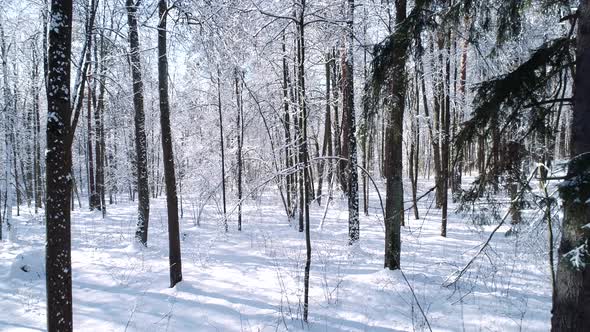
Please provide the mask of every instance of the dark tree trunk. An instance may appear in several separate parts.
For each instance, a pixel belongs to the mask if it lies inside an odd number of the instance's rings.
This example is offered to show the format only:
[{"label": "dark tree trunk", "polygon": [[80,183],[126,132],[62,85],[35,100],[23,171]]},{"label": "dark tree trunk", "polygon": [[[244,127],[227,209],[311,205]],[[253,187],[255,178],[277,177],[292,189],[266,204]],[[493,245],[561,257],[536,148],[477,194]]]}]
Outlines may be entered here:
[{"label": "dark tree trunk", "polygon": [[158,28],[158,80],[160,104],[160,120],[162,136],[162,146],[166,193],[168,222],[169,248],[170,287],[174,287],[178,282],[182,281],[182,276],[178,206],[172,136],[170,118],[170,114],[168,90],[167,35],[166,29],[167,19],[167,0],[159,0],[159,16],[160,18]]},{"label": "dark tree trunk", "polygon": [[[430,112],[424,76],[421,80],[422,96],[425,117],[428,119],[428,130],[431,143],[432,155],[434,167],[436,191],[435,195],[437,208],[442,207],[442,200],[440,196],[442,191],[439,189],[440,181],[441,166],[440,159],[441,159],[440,152],[439,126],[440,108],[440,104],[438,96],[439,95],[439,91],[437,83],[435,83],[433,103],[433,119],[430,118]],[[419,60],[420,71],[423,76],[424,74],[423,59]],[[433,78],[434,80],[441,79],[439,73],[438,78]],[[433,67],[437,67],[434,64]]]},{"label": "dark tree trunk", "polygon": [[99,71],[96,80],[99,85],[98,92],[97,105],[95,109],[95,125],[96,133],[95,137],[96,161],[96,186],[98,206],[97,207],[101,210],[103,217],[106,215],[105,190],[105,146],[104,123],[105,102],[106,82],[105,48],[104,41],[104,36],[101,35],[100,40],[100,62]]},{"label": "dark tree trunk", "polygon": [[[92,39],[93,33],[92,34],[93,25],[89,19],[88,21],[86,31],[87,46],[86,51],[85,60],[88,65],[86,68],[86,72],[82,73],[86,77],[87,85],[87,143],[88,165],[88,177],[89,193],[88,197],[89,201],[89,209],[94,210],[100,208],[100,197],[96,189],[96,183],[94,163],[93,138],[92,122],[93,118],[92,109],[92,103],[93,95],[91,87],[93,78],[92,75],[92,55],[93,43],[92,45],[93,37]],[[88,12],[88,15],[94,15],[94,8],[96,7],[95,0],[92,0],[90,4],[91,8]],[[97,155],[95,159],[99,159]]]},{"label": "dark tree trunk", "polygon": [[[285,35],[283,30],[282,39],[283,37],[282,48],[283,56],[282,61],[283,79],[282,86],[283,98],[284,120],[283,120],[285,140],[285,165],[286,169],[290,169],[292,166],[292,151],[291,128],[291,124],[289,104],[289,72],[287,62],[287,55],[286,50]],[[286,192],[287,210],[288,218],[292,218],[294,213],[293,202],[293,188],[295,185],[293,176],[290,172],[286,177]]]},{"label": "dark tree trunk", "polygon": [[522,183],[520,167],[521,169],[522,154],[523,148],[519,142],[510,142],[505,145],[506,147],[504,159],[505,168],[507,173],[506,182],[508,189],[508,193],[510,196],[510,214],[512,227],[512,231],[516,231],[516,226],[521,222],[521,208],[519,190],[519,184]]},{"label": "dark tree trunk", "polygon": [[348,15],[347,24],[348,32],[346,44],[346,54],[344,55],[343,74],[343,114],[346,114],[345,133],[343,141],[347,142],[346,146],[348,154],[346,157],[348,159],[347,166],[347,177],[349,224],[349,243],[352,244],[358,241],[360,235],[359,212],[357,155],[356,126],[354,100],[354,74],[353,70],[354,66],[353,52],[354,34],[353,28],[354,18],[354,0],[348,0]]},{"label": "dark tree trunk", "polygon": [[[348,125],[349,123],[349,104],[347,86],[349,82],[349,78],[347,58],[348,54],[348,46],[344,50],[340,51],[340,83],[339,87],[342,99],[342,118],[339,126],[340,128],[338,135],[340,146],[340,152],[339,157],[347,160],[350,154],[349,138],[350,129]],[[349,195],[349,190],[348,183],[349,185],[348,161],[338,161],[338,170],[340,182],[343,193],[347,196]]]},{"label": "dark tree trunk", "polygon": [[486,172],[486,161],[485,148],[486,140],[482,129],[482,132],[478,135],[477,148],[477,163],[478,175],[481,177],[485,176]]},{"label": "dark tree trunk", "polygon": [[[87,157],[88,169],[88,183],[89,193],[88,197],[89,201],[89,209],[94,210],[98,208],[97,195],[95,183],[93,145],[92,122],[92,104],[91,95],[90,77],[91,65],[88,68],[88,73],[86,73],[88,82],[87,91],[87,151],[88,159]],[[87,61],[91,62],[90,57],[90,46],[87,52]]]},{"label": "dark tree trunk", "polygon": [[[340,77],[337,64],[337,52],[333,48],[331,65],[332,67],[332,73],[331,77],[332,81],[332,90],[333,94],[332,99],[332,103],[334,111],[333,139],[334,155],[338,157],[342,157],[341,134],[342,129],[341,129],[339,112],[340,90]],[[341,190],[345,191],[345,186],[341,183],[343,183],[341,168],[342,161],[337,160],[334,166],[336,177],[341,186]]]},{"label": "dark tree trunk", "polygon": [[444,183],[445,179],[443,162],[444,156],[444,137],[443,126],[444,128],[445,102],[444,77],[445,77],[443,52],[444,50],[444,32],[438,31],[436,34],[436,41],[433,41],[433,55],[434,53],[434,42],[437,46],[438,56],[433,58],[433,67],[436,68],[436,74],[434,78],[434,84],[433,88],[434,94],[433,102],[434,122],[434,136],[433,140],[434,160],[435,175],[436,193],[435,197],[436,208],[443,208],[444,194]]},{"label": "dark tree trunk", "polygon": [[72,331],[72,286],[71,253],[70,210],[72,186],[71,179],[71,146],[72,138],[70,98],[69,92],[72,25],[72,0],[51,0],[52,29],[48,31],[48,58],[47,97],[48,105],[46,167],[47,198],[46,207],[46,277],[47,299],[47,328],[49,332],[66,331]]},{"label": "dark tree trunk", "polygon": [[420,140],[420,125],[418,120],[420,113],[420,91],[418,83],[419,81],[418,72],[416,72],[415,82],[414,86],[415,92],[415,106],[416,112],[411,122],[412,126],[412,132],[414,138],[410,144],[409,166],[410,170],[409,174],[410,176],[412,187],[412,197],[414,216],[415,219],[419,219],[418,202],[417,197],[419,164]]},{"label": "dark tree trunk", "polygon": [[296,94],[299,108],[296,115],[295,133],[297,145],[297,165],[298,173],[297,171],[298,191],[299,192],[298,199],[298,210],[299,232],[304,232],[305,228],[305,203],[307,199],[305,189],[305,171],[303,168],[305,157],[305,153],[303,147],[304,142],[303,131],[303,101],[301,84],[302,85],[301,77],[299,72],[302,65],[298,64],[301,60],[301,32],[298,30],[302,28],[297,24],[296,51],[296,62],[297,92]]},{"label": "dark tree trunk", "polygon": [[133,87],[134,118],[135,134],[137,188],[138,198],[138,220],[136,233],[136,237],[143,245],[147,245],[150,203],[148,174],[147,163],[147,144],[145,130],[145,121],[144,106],[143,87],[138,29],[137,18],[137,13],[139,2],[134,4],[133,0],[126,0],[126,5],[129,29],[130,56],[132,73]]},{"label": "dark tree trunk", "polygon": [[590,325],[590,265],[574,266],[570,261],[572,250],[583,245],[587,251],[588,247],[587,241],[590,237],[590,231],[586,226],[590,221],[590,207],[587,203],[590,198],[590,187],[589,183],[590,171],[590,114],[590,97],[588,93],[590,89],[590,0],[582,0],[578,9],[578,25],[576,71],[574,83],[574,101],[571,146],[571,153],[572,159],[569,164],[567,179],[560,189],[560,194],[563,200],[564,210],[564,216],[562,237],[558,253],[559,260],[557,270],[556,287],[553,299],[552,331],[558,332],[567,331],[586,331]]},{"label": "dark tree trunk", "polygon": [[237,149],[236,153],[237,163],[237,179],[238,217],[238,231],[242,231],[242,170],[243,164],[242,155],[243,133],[243,107],[242,92],[240,86],[241,79],[240,74],[236,67],[235,74],[235,88],[237,107],[236,135],[237,141]]},{"label": "dark tree trunk", "polygon": [[[369,85],[365,85],[363,92],[362,104],[363,112],[363,120],[364,128],[362,138],[362,143],[363,154],[362,165],[365,172],[362,173],[363,185],[363,211],[366,217],[369,215],[369,177],[371,170],[370,168],[373,149],[373,115],[370,109],[369,101],[368,86]],[[366,84],[368,77],[367,56],[367,47],[363,47],[363,77],[365,84]],[[363,30],[364,44],[367,40],[367,11],[364,7],[364,19]]]},{"label": "dark tree trunk", "polygon": [[[16,132],[13,131],[10,135],[10,141],[11,147],[10,149],[12,153],[12,159],[14,179],[14,190],[16,198],[16,202],[17,216],[20,216],[20,206],[22,203],[20,183],[19,178],[19,174],[17,164],[17,150],[19,150],[19,145],[18,147],[16,136]],[[13,118],[11,121],[12,130],[15,130],[14,127],[16,120]],[[15,115],[18,110],[15,103],[14,107]]]},{"label": "dark tree trunk", "polygon": [[[455,83],[458,84],[459,100],[459,107],[457,108],[454,123],[454,132],[457,133],[459,124],[463,119],[463,114],[465,109],[466,93],[467,64],[468,56],[468,47],[469,43],[468,39],[465,39],[462,44],[461,51],[461,56],[459,72],[459,80]],[[453,179],[452,184],[453,201],[456,202],[461,194],[461,186],[464,161],[465,161],[464,151],[467,147],[457,147],[461,149],[454,154],[455,158],[453,165]],[[469,24],[469,17],[465,17],[465,27],[467,28]]]},{"label": "dark tree trunk", "polygon": [[225,232],[228,232],[227,214],[226,207],[226,201],[225,164],[225,156],[223,126],[223,120],[221,98],[221,81],[220,83],[221,76],[221,72],[218,67],[217,75],[218,109],[219,118],[220,132],[221,161],[222,181],[222,193],[223,215],[223,223]]},{"label": "dark tree trunk", "polygon": [[33,47],[33,59],[34,65],[32,73],[33,87],[33,111],[34,123],[33,138],[34,144],[33,153],[34,157],[33,166],[33,182],[35,202],[35,214],[37,214],[39,209],[42,207],[42,194],[41,165],[40,122],[39,89],[37,85],[37,81],[39,76],[37,61],[36,49]]},{"label": "dark tree trunk", "polygon": [[303,320],[307,323],[309,308],[309,286],[311,263],[311,254],[310,221],[309,210],[311,191],[309,165],[307,125],[307,106],[305,82],[305,40],[304,36],[305,20],[306,0],[300,0],[300,7],[297,20],[297,67],[299,94],[300,118],[300,142],[299,149],[300,163],[303,167],[300,177],[300,201],[302,213],[300,218],[304,219],[304,228],[305,232],[306,254],[306,258],[304,276],[304,291]]},{"label": "dark tree trunk", "polygon": [[492,183],[494,191],[498,191],[498,171],[497,171],[500,167],[499,152],[500,154],[500,141],[501,139],[500,134],[498,114],[500,112],[495,112],[494,116],[492,116],[490,125],[492,134],[491,141],[492,146],[491,149],[492,156],[490,169],[492,178]]},{"label": "dark tree trunk", "polygon": [[[389,120],[387,124],[386,137],[385,172],[386,184],[385,231],[385,249],[384,266],[391,270],[400,269],[401,239],[401,228],[403,217],[403,171],[402,156],[403,146],[402,142],[403,132],[403,116],[405,105],[406,73],[405,69],[408,44],[407,37],[394,39],[392,73],[387,93],[392,95],[385,101],[388,113]],[[396,1],[396,18],[395,23],[399,26],[406,18],[406,8],[407,4],[405,0]]]},{"label": "dark tree trunk", "polygon": [[[441,183],[442,187],[441,192],[442,202],[442,213],[441,236],[446,237],[447,232],[448,212],[448,191],[450,175],[450,170],[449,166],[450,158],[450,123],[451,125],[450,82],[451,65],[450,58],[450,49],[451,35],[450,30],[444,32],[443,39],[443,45],[446,44],[446,57],[441,56],[444,61],[445,82],[443,85],[442,95],[444,101],[443,108],[443,112],[441,112],[442,143],[441,148]],[[441,61],[441,67],[443,67],[443,62]]]}]

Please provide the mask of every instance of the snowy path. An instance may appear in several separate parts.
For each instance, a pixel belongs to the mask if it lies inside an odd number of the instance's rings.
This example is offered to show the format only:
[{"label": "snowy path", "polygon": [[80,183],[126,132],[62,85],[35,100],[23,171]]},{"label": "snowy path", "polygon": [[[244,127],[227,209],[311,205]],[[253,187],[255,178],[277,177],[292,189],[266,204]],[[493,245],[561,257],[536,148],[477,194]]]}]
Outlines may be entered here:
[{"label": "snowy path", "polygon": [[[77,331],[295,331],[418,331],[427,329],[410,291],[399,273],[382,270],[383,234],[380,213],[361,218],[361,247],[352,249],[347,246],[346,201],[337,199],[330,211],[322,232],[317,229],[324,210],[315,204],[312,213],[312,240],[313,250],[310,301],[310,325],[304,326],[301,322],[304,251],[303,234],[288,225],[278,202],[264,195],[258,202],[246,202],[243,232],[238,233],[231,219],[229,235],[220,232],[212,207],[209,215],[205,213],[201,227],[194,227],[191,219],[184,219],[182,248],[184,281],[172,290],[168,288],[167,233],[163,198],[152,201],[149,248],[142,249],[130,244],[133,240],[136,208],[133,202],[110,206],[105,221],[98,213],[75,211],[73,215],[73,259],[74,327]],[[452,214],[449,224],[448,239],[438,236],[440,224],[439,210],[430,209],[432,196],[421,203],[422,220],[415,220],[406,214],[407,227],[403,231],[402,266],[434,331],[547,331],[549,327],[551,301],[549,276],[543,244],[535,237],[524,235],[504,237],[505,227],[495,236],[490,249],[454,287],[441,286],[450,274],[464,266],[488,235],[493,226],[477,227]],[[0,331],[41,331],[45,329],[44,277],[38,266],[43,260],[44,227],[27,212],[20,217],[18,243],[0,242]],[[31,272],[25,273],[13,264],[21,253],[30,264]],[[378,211],[378,198],[372,196],[373,210]]]}]

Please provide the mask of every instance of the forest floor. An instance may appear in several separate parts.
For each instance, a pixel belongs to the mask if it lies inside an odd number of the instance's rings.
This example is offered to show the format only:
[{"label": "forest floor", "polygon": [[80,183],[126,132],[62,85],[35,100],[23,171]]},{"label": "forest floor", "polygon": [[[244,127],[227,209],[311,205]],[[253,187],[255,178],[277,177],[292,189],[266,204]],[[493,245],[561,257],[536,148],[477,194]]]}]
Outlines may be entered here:
[{"label": "forest floor", "polygon": [[[174,288],[169,288],[166,212],[164,198],[152,199],[148,249],[133,245],[137,205],[131,201],[109,206],[106,219],[98,212],[76,209],[72,216],[72,241],[74,331],[424,331],[429,329],[421,309],[433,331],[548,331],[550,326],[551,286],[547,257],[548,247],[543,224],[533,221],[519,233],[506,236],[509,226],[502,226],[493,238],[490,245],[457,282],[449,286],[449,282],[479,250],[497,224],[475,225],[471,217],[456,214],[452,205],[447,238],[440,237],[440,210],[434,209],[432,194],[420,201],[421,219],[415,220],[408,210],[402,236],[402,272],[383,270],[384,231],[378,196],[373,192],[369,217],[362,215],[359,246],[348,247],[347,204],[345,198],[337,197],[328,211],[322,230],[318,229],[325,209],[314,203],[311,215],[312,259],[309,324],[302,323],[303,275],[305,256],[304,234],[298,232],[294,220],[290,226],[277,197],[270,191],[253,200],[247,200],[244,207],[243,230],[238,233],[234,214],[230,218],[230,232],[223,232],[215,204],[207,206],[201,218],[201,226],[196,226],[185,201],[185,217],[182,221],[182,258],[184,280]],[[0,241],[0,331],[45,331],[44,227],[43,217],[34,215],[24,206],[18,220],[18,241]],[[420,193],[428,190],[432,183],[424,181],[420,183]],[[409,202],[410,186],[404,189]]]}]

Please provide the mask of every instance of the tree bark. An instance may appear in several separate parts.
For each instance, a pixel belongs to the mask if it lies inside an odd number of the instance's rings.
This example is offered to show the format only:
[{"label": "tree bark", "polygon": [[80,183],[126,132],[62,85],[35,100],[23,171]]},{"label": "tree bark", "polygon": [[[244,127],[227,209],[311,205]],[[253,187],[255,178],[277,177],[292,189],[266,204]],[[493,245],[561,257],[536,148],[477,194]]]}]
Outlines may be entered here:
[{"label": "tree bark", "polygon": [[[443,107],[443,111],[441,115],[442,142],[441,149],[441,181],[442,187],[441,192],[442,202],[442,211],[441,236],[446,237],[447,233],[448,213],[448,194],[450,174],[450,169],[449,165],[450,161],[450,129],[451,119],[450,86],[450,75],[451,71],[450,52],[451,32],[446,27],[443,37],[443,44],[446,49],[446,57],[441,54],[442,60],[444,57],[444,63],[445,81],[443,85],[443,89],[442,94],[444,102]],[[443,64],[441,60],[441,68]]]},{"label": "tree bark", "polygon": [[590,221],[590,207],[587,203],[590,198],[590,187],[589,183],[590,171],[590,114],[590,97],[587,92],[590,91],[590,0],[582,0],[578,9],[578,21],[576,71],[574,83],[574,101],[571,146],[571,159],[568,169],[567,180],[561,185],[560,192],[564,207],[564,214],[562,238],[558,252],[558,260],[556,287],[553,298],[552,331],[558,332],[567,331],[585,331],[590,325],[590,267],[585,256],[586,264],[574,267],[570,260],[573,250],[582,245],[587,254],[590,231],[586,226]]},{"label": "tree bark", "polygon": [[238,217],[238,231],[242,231],[242,173],[243,161],[242,157],[243,131],[243,109],[242,92],[240,88],[241,79],[240,74],[237,68],[235,70],[235,88],[237,107],[236,135],[237,141],[237,148],[236,152],[237,164],[237,181]]},{"label": "tree bark", "polygon": [[33,60],[32,77],[33,111],[33,182],[34,200],[35,214],[37,214],[42,205],[42,188],[41,172],[40,123],[39,89],[37,83],[39,76],[39,70],[37,62],[36,44],[34,45],[32,58]]},{"label": "tree bark", "polygon": [[93,132],[92,125],[93,119],[92,106],[93,98],[92,87],[93,83],[92,70],[92,64],[93,36],[93,23],[91,20],[90,15],[94,21],[94,19],[96,4],[96,0],[92,0],[90,3],[90,8],[88,11],[88,17],[86,27],[86,60],[85,60],[88,65],[86,68],[86,72],[82,73],[85,77],[87,84],[87,142],[89,193],[88,197],[89,201],[89,210],[100,209],[100,197],[97,192],[96,185],[94,158],[98,159],[98,156],[94,156],[93,145]]},{"label": "tree bark", "polygon": [[[337,53],[334,48],[332,51],[332,62],[331,60],[332,73],[331,77],[332,81],[332,90],[333,94],[332,99],[332,103],[334,111],[333,134],[333,142],[335,156],[342,157],[341,133],[342,129],[340,123],[339,109],[340,93],[340,82],[341,78],[337,67]],[[341,190],[345,191],[345,186],[343,183],[341,168],[342,161],[337,160],[334,166],[336,177],[341,186]]]},{"label": "tree bark", "polygon": [[[325,70],[326,84],[326,106],[324,120],[324,134],[321,153],[322,156],[332,156],[332,133],[331,128],[332,124],[331,117],[331,75],[330,56],[329,52],[326,56]],[[317,196],[318,205],[321,205],[323,182],[326,169],[330,175],[330,161],[320,161],[319,163]],[[326,179],[330,179],[331,178],[329,174]]]},{"label": "tree bark", "polygon": [[359,211],[358,183],[356,126],[354,100],[354,63],[353,58],[354,28],[354,0],[348,0],[348,14],[347,25],[348,31],[343,69],[343,114],[346,114],[345,133],[344,139],[348,143],[346,145],[348,154],[347,156],[347,177],[349,224],[349,244],[354,244],[359,240],[360,234]]},{"label": "tree bark", "polygon": [[[459,107],[455,109],[454,126],[454,132],[457,133],[459,125],[463,120],[465,110],[466,94],[467,65],[468,57],[468,53],[469,39],[466,38],[462,43],[461,52],[461,58],[459,68],[459,79],[454,86],[458,85],[459,99]],[[453,164],[453,176],[452,187],[453,201],[456,202],[461,194],[462,176],[464,168],[465,159],[464,151],[468,149],[468,148],[462,146],[460,151],[456,151],[455,156],[456,159]],[[467,15],[464,20],[465,29],[468,29],[470,19]]]},{"label": "tree bark", "polygon": [[[401,239],[401,228],[403,217],[403,166],[402,162],[403,152],[403,115],[405,107],[406,73],[405,69],[407,56],[408,42],[406,37],[395,39],[392,52],[393,60],[392,64],[393,69],[388,92],[390,96],[385,101],[388,114],[388,119],[386,131],[386,150],[385,158],[386,196],[385,219],[385,249],[384,266],[391,270],[400,269]],[[406,10],[407,4],[405,0],[400,0],[395,2],[396,12],[395,22],[398,27],[406,18]]]},{"label": "tree bark", "polygon": [[95,123],[96,133],[95,137],[96,161],[96,186],[98,206],[97,207],[102,211],[103,219],[106,214],[105,191],[105,144],[104,121],[105,103],[106,81],[106,69],[105,58],[106,54],[104,42],[104,37],[101,33],[100,42],[100,63],[97,77],[95,78],[99,85],[98,92],[97,105],[95,109]]},{"label": "tree bark", "polygon": [[223,223],[225,232],[228,232],[227,214],[226,207],[226,201],[225,164],[225,156],[223,126],[223,120],[221,98],[221,81],[220,83],[221,76],[221,72],[218,67],[217,72],[217,76],[218,108],[220,131],[220,136],[221,158],[222,184],[222,193],[223,215]]},{"label": "tree bark", "polygon": [[170,288],[174,287],[178,282],[182,281],[182,277],[179,222],[178,211],[178,204],[172,136],[170,118],[170,113],[168,89],[167,35],[166,29],[167,21],[167,0],[159,0],[158,6],[159,10],[158,41],[158,79],[160,106],[160,120],[162,136],[162,146],[166,193],[168,224],[169,246]]},{"label": "tree bark", "polygon": [[[285,143],[285,165],[286,169],[290,169],[293,164],[291,130],[291,123],[289,103],[289,72],[287,62],[287,56],[285,39],[285,35],[283,30],[282,39],[283,37],[282,48],[283,55],[282,60],[283,79],[282,82],[284,120],[283,120]],[[293,218],[294,214],[293,201],[293,188],[295,185],[292,173],[285,176],[286,184],[286,192],[287,210],[288,218]]]},{"label": "tree bark", "polygon": [[420,108],[420,89],[418,83],[419,81],[418,72],[416,72],[414,88],[415,92],[415,107],[416,111],[411,122],[412,128],[413,138],[410,144],[409,171],[412,187],[412,197],[414,217],[417,221],[419,219],[418,202],[417,197],[418,181],[420,142],[420,126],[419,122]]},{"label": "tree bark", "polygon": [[[12,210],[14,189],[18,191],[16,183],[16,177],[11,177],[11,171],[13,163],[13,155],[12,132],[14,129],[14,117],[16,113],[15,105],[13,105],[9,84],[8,71],[8,49],[6,45],[6,40],[3,26],[0,21],[0,44],[2,60],[3,92],[5,110],[2,112],[4,129],[4,181],[5,185],[4,202],[4,221],[6,222],[9,233],[9,238],[11,238],[14,230],[13,227]],[[13,110],[12,115],[9,109]]]},{"label": "tree bark", "polygon": [[301,211],[300,218],[304,219],[304,228],[305,232],[306,254],[306,258],[304,274],[304,290],[303,321],[308,322],[309,300],[309,286],[311,263],[311,252],[310,221],[309,210],[311,191],[309,167],[307,124],[307,106],[305,82],[305,39],[304,35],[305,21],[306,0],[300,0],[300,7],[297,19],[297,67],[299,94],[300,118],[300,142],[299,149],[300,163],[303,167],[300,177],[300,197]]},{"label": "tree bark", "polygon": [[147,144],[145,130],[145,119],[144,106],[143,87],[138,29],[137,20],[137,11],[139,4],[139,0],[135,3],[131,0],[126,0],[126,5],[129,29],[130,58],[132,70],[134,114],[135,140],[136,155],[138,206],[138,220],[136,233],[136,237],[140,243],[147,246],[150,203],[148,174],[147,163]]},{"label": "tree bark", "polygon": [[72,186],[71,169],[72,165],[71,146],[72,139],[71,116],[70,95],[69,91],[72,25],[72,0],[51,0],[51,28],[48,33],[48,59],[47,96],[48,106],[47,129],[46,172],[47,193],[46,212],[46,277],[47,299],[47,328],[49,332],[64,331],[72,331],[72,286],[71,253],[70,210]]}]

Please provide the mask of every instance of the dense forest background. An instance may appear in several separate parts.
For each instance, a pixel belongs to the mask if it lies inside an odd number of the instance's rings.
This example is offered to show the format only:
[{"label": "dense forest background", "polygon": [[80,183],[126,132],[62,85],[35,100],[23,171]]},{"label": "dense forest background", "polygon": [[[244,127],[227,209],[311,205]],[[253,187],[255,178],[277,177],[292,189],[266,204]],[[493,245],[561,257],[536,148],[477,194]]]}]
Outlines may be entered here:
[{"label": "dense forest background", "polygon": [[[340,261],[396,270],[411,304],[411,323],[398,328],[436,330],[419,284],[436,284],[447,291],[468,289],[463,281],[519,265],[522,278],[533,268],[546,292],[540,302],[554,308],[528,327],[581,332],[590,322],[588,292],[588,165],[590,113],[587,95],[588,1],[506,0],[344,0],[340,1],[200,0],[0,0],[1,113],[0,136],[0,237],[14,244],[4,244],[5,265],[25,271],[26,250],[45,246],[45,260],[37,278],[46,279],[47,313],[48,330],[72,330],[72,286],[72,251],[85,246],[77,242],[81,225],[107,229],[126,245],[133,244],[133,256],[155,247],[167,250],[170,288],[183,280],[182,253],[204,244],[190,234],[207,234],[209,243],[252,240],[264,226],[265,241],[289,239],[298,243],[296,264],[297,312],[281,313],[280,329],[314,327],[283,322],[286,314],[292,321],[313,322],[314,262]],[[433,273],[411,264],[429,260],[423,255],[410,261],[410,279],[404,274],[406,259],[422,250],[444,260],[446,240],[473,241],[471,247],[449,249],[455,259],[430,281],[416,281],[416,275]],[[318,248],[342,248],[341,256],[323,257]],[[408,237],[421,241],[422,226],[430,239],[416,248]],[[152,246],[152,234],[165,234],[166,241]],[[324,277],[324,295],[332,302],[328,279]],[[276,232],[272,225],[289,225],[288,233]],[[115,229],[113,223],[118,217],[127,226]],[[11,271],[4,286],[13,291]],[[479,328],[496,324],[480,319]],[[519,329],[527,329],[522,313]],[[343,329],[371,329],[371,325]],[[281,294],[288,293],[281,279]]]}]

